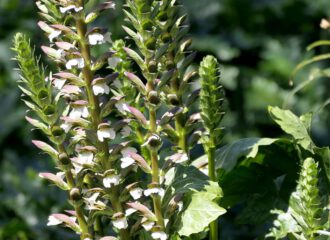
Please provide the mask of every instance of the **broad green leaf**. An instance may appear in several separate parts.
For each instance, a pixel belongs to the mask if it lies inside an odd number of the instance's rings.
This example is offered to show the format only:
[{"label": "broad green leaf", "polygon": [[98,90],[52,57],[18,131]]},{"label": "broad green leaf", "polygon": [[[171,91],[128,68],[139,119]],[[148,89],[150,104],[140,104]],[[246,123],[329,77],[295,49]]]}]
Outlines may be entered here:
[{"label": "broad green leaf", "polygon": [[289,110],[284,110],[277,107],[271,107],[271,105],[268,109],[271,116],[274,121],[280,126],[282,130],[291,135],[297,142],[299,144],[305,149],[311,151],[313,154],[313,150],[314,144],[311,139],[309,135],[308,130],[306,127],[306,116],[301,119],[295,115]]},{"label": "broad green leaf", "polygon": [[[279,140],[280,139],[262,138],[247,138],[245,139],[241,139],[231,144],[226,145],[222,147],[216,151],[216,169],[222,169],[229,173],[232,169],[236,166],[238,159],[244,156],[252,158],[256,157],[260,146],[265,146],[270,145]],[[207,156],[205,155],[196,160],[193,164],[197,165],[202,162],[207,162]]]},{"label": "broad green leaf", "polygon": [[192,194],[191,201],[187,208],[184,212],[182,216],[181,222],[182,224],[180,228],[178,233],[182,236],[187,236],[204,231],[210,223],[217,219],[219,216],[225,214],[226,210],[218,205],[215,200],[221,196],[221,190],[218,185],[214,183],[207,188],[208,191],[197,192]]}]

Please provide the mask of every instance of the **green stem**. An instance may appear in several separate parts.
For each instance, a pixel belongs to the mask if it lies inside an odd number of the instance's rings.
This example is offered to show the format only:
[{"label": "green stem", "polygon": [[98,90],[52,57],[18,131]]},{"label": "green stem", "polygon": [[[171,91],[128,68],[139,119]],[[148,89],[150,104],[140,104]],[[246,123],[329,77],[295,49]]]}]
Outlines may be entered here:
[{"label": "green stem", "polygon": [[[83,209],[82,209],[80,204],[73,203],[77,218],[79,226],[82,232],[81,236],[81,240],[82,239],[86,238],[82,236],[90,235],[89,234],[89,232],[87,223],[84,216]],[[64,171],[65,173],[66,179],[70,190],[75,187],[75,182],[72,173],[70,169]],[[60,155],[61,154],[66,154],[66,152],[65,148],[63,144],[57,144],[57,149]]]},{"label": "green stem", "polygon": [[[211,181],[217,182],[216,176],[215,161],[215,145],[214,138],[211,133],[210,139],[207,150],[208,162],[208,170],[209,176]],[[216,220],[210,223],[210,232],[209,239],[212,240],[219,240],[218,235],[218,221]]]},{"label": "green stem", "polygon": [[[159,175],[158,156],[158,151],[152,150],[150,150],[151,161],[152,165],[152,182],[157,184],[158,185],[160,184]],[[164,220],[161,211],[161,200],[160,196],[154,196],[153,199],[153,203],[155,214],[157,218],[157,221],[158,225],[164,228]],[[149,115],[150,121],[150,132],[152,133],[156,133],[156,112],[154,108],[150,107],[149,111],[150,111]]]},{"label": "green stem", "polygon": [[[99,99],[94,94],[92,88],[92,83],[94,76],[94,74],[91,68],[91,60],[90,47],[88,43],[86,38],[87,28],[85,21],[84,22],[85,16],[83,12],[80,17],[76,19],[77,32],[79,37],[79,42],[81,53],[85,63],[83,70],[83,74],[86,86],[85,89],[86,89],[89,105],[91,112],[91,117],[94,134],[96,135],[98,128],[99,124],[102,122]],[[98,149],[101,150],[102,154],[100,154],[101,159],[101,163],[106,170],[112,168],[111,160],[109,162],[109,149],[108,145],[106,141],[102,142],[97,140],[96,144]],[[115,188],[108,192],[110,196],[110,201],[113,208],[115,212],[123,212],[123,208],[119,200],[119,196],[117,187],[113,187]],[[130,238],[127,229],[120,229],[120,240],[127,240]],[[83,0],[81,0],[79,5],[84,6]]]}]

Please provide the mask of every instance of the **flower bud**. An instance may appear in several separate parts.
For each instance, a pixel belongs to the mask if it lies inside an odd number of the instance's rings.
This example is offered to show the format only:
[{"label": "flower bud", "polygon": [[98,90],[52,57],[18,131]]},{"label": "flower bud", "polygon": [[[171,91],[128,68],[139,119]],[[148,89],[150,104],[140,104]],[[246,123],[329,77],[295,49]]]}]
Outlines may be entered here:
[{"label": "flower bud", "polygon": [[155,91],[150,91],[148,94],[148,100],[151,104],[156,105],[158,105],[160,102],[160,100],[157,92]]},{"label": "flower bud", "polygon": [[59,160],[62,165],[66,165],[70,164],[71,161],[70,160],[67,154],[65,153],[61,153],[59,156]]},{"label": "flower bud", "polygon": [[156,48],[156,40],[155,38],[151,38],[147,40],[145,44],[146,48],[149,50],[155,50]]},{"label": "flower bud", "polygon": [[41,89],[38,93],[38,99],[42,105],[48,104],[50,103],[49,100],[50,100],[49,98],[49,94],[47,90],[45,89]]},{"label": "flower bud", "polygon": [[46,118],[48,122],[49,123],[53,123],[57,120],[56,117],[56,111],[54,106],[52,105],[46,105],[48,106],[44,107],[43,112],[46,117]]},{"label": "flower bud", "polygon": [[172,38],[170,33],[166,33],[161,36],[161,41],[162,39],[163,43],[169,43],[172,39]]},{"label": "flower bud", "polygon": [[162,142],[161,138],[157,135],[156,134],[152,134],[142,146],[147,146],[152,150],[156,151],[157,150],[161,147],[162,143]]},{"label": "flower bud", "polygon": [[147,5],[149,4],[144,4],[138,7],[139,14],[140,13],[142,14],[150,12],[150,6]]},{"label": "flower bud", "polygon": [[157,19],[162,22],[164,22],[168,20],[168,17],[166,12],[162,12],[157,15]]},{"label": "flower bud", "polygon": [[148,71],[151,73],[157,73],[158,67],[157,66],[157,62],[153,61],[150,61],[148,64]]},{"label": "flower bud", "polygon": [[165,65],[167,70],[170,70],[175,68],[175,63],[171,60],[166,60]]},{"label": "flower bud", "polygon": [[148,31],[152,31],[153,25],[153,23],[149,20],[144,20],[146,21],[142,22],[142,29]]},{"label": "flower bud", "polygon": [[60,144],[61,143],[65,140],[65,133],[63,129],[61,127],[57,126],[53,126],[51,130],[52,135],[55,141]]},{"label": "flower bud", "polygon": [[70,195],[70,200],[74,201],[75,202],[81,200],[82,198],[80,190],[77,188],[73,188],[70,190],[69,197]]},{"label": "flower bud", "polygon": [[179,100],[176,94],[168,94],[167,97],[170,104],[175,106],[179,104]]}]

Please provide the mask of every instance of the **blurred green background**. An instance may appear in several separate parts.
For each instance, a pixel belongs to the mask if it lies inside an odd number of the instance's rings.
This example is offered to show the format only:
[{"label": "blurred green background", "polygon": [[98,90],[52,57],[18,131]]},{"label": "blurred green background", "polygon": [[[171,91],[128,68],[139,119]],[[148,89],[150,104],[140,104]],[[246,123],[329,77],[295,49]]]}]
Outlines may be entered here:
[{"label": "blurred green background", "polygon": [[[193,49],[198,50],[197,63],[207,54],[215,54],[222,64],[222,81],[227,91],[228,103],[228,113],[225,121],[226,135],[224,142],[231,142],[239,138],[260,136],[271,137],[278,136],[281,132],[268,117],[267,105],[281,106],[288,97],[292,88],[289,83],[293,69],[302,60],[312,56],[313,52],[306,53],[305,47],[310,43],[319,39],[327,39],[329,33],[319,28],[320,19],[329,16],[330,4],[329,0],[186,0],[183,2],[188,12],[191,28],[190,34],[194,40]],[[13,69],[16,67],[11,49],[12,37],[18,31],[26,32],[31,38],[33,43],[38,46],[46,39],[37,27],[37,11],[32,0],[0,0],[0,239],[33,239],[38,240],[75,239],[74,235],[58,228],[46,228],[48,213],[65,209],[65,194],[41,181],[38,177],[38,171],[46,171],[52,168],[52,164],[48,157],[40,154],[31,144],[31,139],[40,137],[37,132],[31,132],[30,127],[24,119],[26,109],[20,100],[20,95],[16,82],[18,75]],[[319,112],[314,118],[313,131],[314,140],[320,145],[325,146],[330,144],[330,123],[329,108],[325,107],[320,111],[322,105],[329,97],[330,79],[316,79],[295,95],[289,98],[288,107],[298,114],[313,111]],[[103,16],[102,24],[108,25],[114,40],[125,35],[122,28],[123,15],[121,11],[122,1],[117,1],[118,10]],[[223,223],[227,230],[223,234],[223,240],[240,239],[256,239],[258,232],[249,230],[249,226],[241,226],[229,224],[224,219]],[[316,64],[300,72],[294,81],[295,85],[307,80]],[[235,212],[227,216],[235,222]],[[329,50],[322,48],[319,53]]]}]

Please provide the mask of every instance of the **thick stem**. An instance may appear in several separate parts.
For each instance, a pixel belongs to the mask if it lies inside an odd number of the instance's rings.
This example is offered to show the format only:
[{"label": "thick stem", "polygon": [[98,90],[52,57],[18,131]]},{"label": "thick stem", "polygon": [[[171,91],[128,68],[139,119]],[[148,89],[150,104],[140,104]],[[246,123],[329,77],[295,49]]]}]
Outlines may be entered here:
[{"label": "thick stem", "polygon": [[[211,133],[209,144],[208,142],[208,146],[207,150],[208,162],[208,170],[209,176],[211,181],[217,182],[216,176],[215,161],[215,150],[214,138]],[[210,224],[210,232],[209,239],[212,240],[219,240],[218,235],[218,224],[217,220],[216,220],[211,223]]]},{"label": "thick stem", "polygon": [[[93,129],[96,136],[98,127],[102,122],[99,99],[94,94],[92,88],[92,83],[94,76],[94,74],[91,68],[91,60],[90,47],[86,40],[87,27],[84,21],[85,17],[83,13],[80,17],[76,19],[77,32],[79,37],[79,42],[81,53],[85,63],[83,70],[83,76],[85,81],[87,94],[89,105],[91,112],[91,117]],[[102,154],[100,154],[101,159],[101,163],[105,170],[113,168],[110,160],[109,162],[109,149],[108,145],[106,141],[101,142],[97,140],[96,144],[98,149],[101,150]],[[111,204],[115,212],[123,212],[123,208],[118,198],[119,194],[116,188],[108,192],[110,196],[111,200]],[[120,240],[129,240],[129,234],[126,229],[120,229]],[[84,6],[83,2],[81,0],[81,6]]]},{"label": "thick stem", "polygon": [[[84,238],[82,237],[89,234],[88,226],[84,216],[83,210],[81,207],[81,205],[73,203],[77,218],[79,226],[82,232],[81,237],[82,240]],[[71,189],[75,187],[75,182],[72,173],[70,169],[66,170],[65,169],[65,174],[68,186],[69,186],[69,189]],[[57,144],[57,149],[60,155],[61,154],[66,154],[66,152],[65,148],[63,144]]]},{"label": "thick stem", "polygon": [[[150,150],[151,161],[152,165],[152,182],[157,184],[158,186],[160,183],[159,176],[158,155],[158,151],[154,150]],[[164,220],[161,211],[161,200],[160,196],[154,196],[153,198],[153,202],[155,214],[157,218],[157,222],[159,226],[164,227]],[[150,132],[152,133],[156,133],[157,129],[156,120],[156,110],[152,107],[149,108],[150,114],[149,112],[150,128]]]}]

